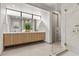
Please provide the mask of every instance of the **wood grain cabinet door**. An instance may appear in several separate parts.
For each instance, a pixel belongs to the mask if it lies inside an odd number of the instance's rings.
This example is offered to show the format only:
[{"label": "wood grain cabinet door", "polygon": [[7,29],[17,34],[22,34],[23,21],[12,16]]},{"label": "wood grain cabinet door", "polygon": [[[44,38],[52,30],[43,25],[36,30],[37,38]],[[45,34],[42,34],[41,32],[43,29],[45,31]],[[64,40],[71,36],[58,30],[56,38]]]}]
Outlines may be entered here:
[{"label": "wood grain cabinet door", "polygon": [[4,45],[4,46],[8,46],[13,45],[13,38],[11,34],[3,34],[3,39],[4,43],[3,41]]},{"label": "wood grain cabinet door", "polygon": [[9,32],[9,34],[5,34],[3,35],[4,39],[4,46],[7,46],[20,44],[33,42],[43,40],[45,40],[45,33],[43,32],[39,32],[35,33],[14,33],[10,34]]},{"label": "wood grain cabinet door", "polygon": [[31,37],[31,33],[24,33],[23,35],[23,39],[24,43],[27,43],[32,42]]},{"label": "wood grain cabinet door", "polygon": [[14,37],[14,42],[13,40],[14,44],[14,45],[19,44],[25,43],[22,41],[24,40],[23,37],[24,37],[21,32],[21,34],[19,33],[17,33],[13,35]]}]

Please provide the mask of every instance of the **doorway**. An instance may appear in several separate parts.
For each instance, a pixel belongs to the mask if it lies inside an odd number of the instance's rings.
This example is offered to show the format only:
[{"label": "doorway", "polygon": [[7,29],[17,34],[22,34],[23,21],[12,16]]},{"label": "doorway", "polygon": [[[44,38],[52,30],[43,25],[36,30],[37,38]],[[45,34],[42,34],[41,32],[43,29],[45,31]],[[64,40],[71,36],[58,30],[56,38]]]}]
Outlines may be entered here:
[{"label": "doorway", "polygon": [[51,30],[52,34],[51,32],[52,36],[52,42],[61,41],[61,35],[60,22],[60,16],[59,12],[52,12],[51,19]]},{"label": "doorway", "polygon": [[54,55],[56,55],[60,53],[61,51],[62,53],[63,48],[61,44],[61,31],[60,27],[61,29],[60,24],[61,24],[60,21],[60,13],[56,11],[52,12],[52,16],[51,14],[52,19],[51,17],[52,23],[51,21],[52,25],[52,51]]}]

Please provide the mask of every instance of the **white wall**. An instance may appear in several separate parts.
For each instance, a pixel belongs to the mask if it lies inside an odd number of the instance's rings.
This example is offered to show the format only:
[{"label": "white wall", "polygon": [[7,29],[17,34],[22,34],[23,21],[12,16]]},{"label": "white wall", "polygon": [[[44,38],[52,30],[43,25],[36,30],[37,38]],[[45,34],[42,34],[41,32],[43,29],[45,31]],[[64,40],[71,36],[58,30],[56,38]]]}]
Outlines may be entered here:
[{"label": "white wall", "polygon": [[[2,31],[0,28],[0,55],[2,51],[2,39],[1,41],[2,37],[2,35],[1,31]],[[1,3],[0,5],[0,21],[1,21]],[[0,27],[1,28],[1,24]],[[1,22],[0,22],[0,23],[1,23]]]},{"label": "white wall", "polygon": [[[79,46],[78,48],[79,42],[79,32],[73,32],[73,29],[75,25],[79,25],[79,6],[76,4],[62,4],[62,11],[61,9],[62,15],[62,24],[61,22],[62,26],[62,33],[61,31],[62,35],[62,42],[64,46],[64,42],[66,38],[67,45],[70,49],[77,53],[78,53],[79,56]],[[65,9],[69,10],[65,13],[64,9]],[[65,28],[65,24],[66,22],[66,26]],[[66,20],[65,21],[65,19],[66,19]],[[66,29],[66,30],[65,31],[65,29]]]},{"label": "white wall", "polygon": [[5,15],[5,11],[2,5],[0,3],[0,55],[3,49],[3,37],[4,25]]}]

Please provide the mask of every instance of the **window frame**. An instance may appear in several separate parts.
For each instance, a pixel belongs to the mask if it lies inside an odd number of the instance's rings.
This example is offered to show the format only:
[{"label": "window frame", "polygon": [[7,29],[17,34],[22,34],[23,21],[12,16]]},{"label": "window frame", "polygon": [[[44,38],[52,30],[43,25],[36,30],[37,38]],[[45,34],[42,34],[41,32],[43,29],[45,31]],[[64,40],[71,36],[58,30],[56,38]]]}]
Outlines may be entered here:
[{"label": "window frame", "polygon": [[[36,27],[35,29],[34,22],[34,18],[33,17],[35,16],[39,16],[41,21],[41,15],[38,15],[34,14],[21,11],[13,9],[7,8],[6,9],[6,18],[7,16],[7,10],[16,11],[16,12],[20,12],[21,25],[21,33],[23,29],[22,25],[23,27],[22,23],[23,19],[23,14],[22,16],[23,13],[26,14],[32,15],[33,27],[33,29],[31,30],[35,31]],[[9,27],[8,30],[10,32],[11,32]],[[7,22],[7,17],[6,20]]]}]

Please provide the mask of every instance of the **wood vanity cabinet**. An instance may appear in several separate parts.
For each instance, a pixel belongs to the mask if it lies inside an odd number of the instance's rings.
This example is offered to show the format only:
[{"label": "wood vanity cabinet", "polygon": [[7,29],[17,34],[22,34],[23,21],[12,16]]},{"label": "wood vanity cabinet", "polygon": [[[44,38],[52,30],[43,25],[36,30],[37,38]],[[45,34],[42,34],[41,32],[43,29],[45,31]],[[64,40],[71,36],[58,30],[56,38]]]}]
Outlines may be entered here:
[{"label": "wood vanity cabinet", "polygon": [[27,32],[29,33],[5,33],[3,34],[4,46],[8,46],[20,44],[33,42],[44,40],[45,40],[45,32],[31,32],[33,33]]}]

